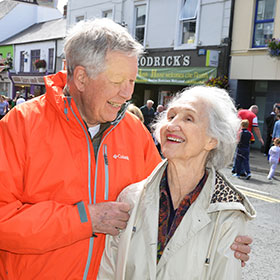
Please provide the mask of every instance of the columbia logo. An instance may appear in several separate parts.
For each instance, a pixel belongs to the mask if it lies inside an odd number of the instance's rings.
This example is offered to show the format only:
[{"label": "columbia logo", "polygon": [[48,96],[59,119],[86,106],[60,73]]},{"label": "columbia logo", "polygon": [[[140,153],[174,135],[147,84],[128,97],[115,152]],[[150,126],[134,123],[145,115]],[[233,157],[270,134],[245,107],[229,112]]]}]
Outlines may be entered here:
[{"label": "columbia logo", "polygon": [[129,160],[129,158],[130,157],[119,154],[114,154],[113,157],[115,159],[122,159]]}]

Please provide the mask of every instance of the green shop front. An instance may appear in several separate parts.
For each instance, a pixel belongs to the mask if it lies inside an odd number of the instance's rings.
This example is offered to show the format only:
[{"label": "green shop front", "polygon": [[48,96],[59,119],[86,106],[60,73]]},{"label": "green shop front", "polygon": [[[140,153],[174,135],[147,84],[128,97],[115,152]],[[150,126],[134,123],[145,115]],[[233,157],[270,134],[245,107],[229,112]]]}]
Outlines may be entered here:
[{"label": "green shop front", "polygon": [[155,102],[155,107],[159,104],[165,105],[172,96],[177,92],[187,87],[198,85],[203,85],[210,79],[219,75],[224,75],[225,72],[223,62],[225,60],[223,56],[223,49],[214,49],[216,50],[203,49],[183,51],[165,50],[160,49],[154,50],[148,50],[145,55],[140,58],[138,62],[138,73],[134,92],[132,102],[139,107],[146,103],[146,100],[151,99]]}]

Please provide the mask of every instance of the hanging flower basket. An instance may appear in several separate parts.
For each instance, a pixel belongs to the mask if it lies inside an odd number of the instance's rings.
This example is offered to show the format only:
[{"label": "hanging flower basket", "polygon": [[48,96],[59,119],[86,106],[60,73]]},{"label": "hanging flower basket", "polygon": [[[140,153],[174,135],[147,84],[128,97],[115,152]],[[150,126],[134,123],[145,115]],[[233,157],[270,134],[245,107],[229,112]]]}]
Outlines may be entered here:
[{"label": "hanging flower basket", "polygon": [[268,41],[267,45],[269,54],[271,57],[275,57],[280,58],[280,39],[278,39],[272,38],[272,39]]},{"label": "hanging flower basket", "polygon": [[46,68],[46,61],[44,60],[38,59],[34,62],[34,66],[35,64],[36,69],[45,68]]},{"label": "hanging flower basket", "polygon": [[209,79],[206,83],[205,81],[205,85],[208,86],[216,87],[224,89],[228,89],[229,85],[228,81],[228,77],[226,76],[220,76],[218,77]]}]

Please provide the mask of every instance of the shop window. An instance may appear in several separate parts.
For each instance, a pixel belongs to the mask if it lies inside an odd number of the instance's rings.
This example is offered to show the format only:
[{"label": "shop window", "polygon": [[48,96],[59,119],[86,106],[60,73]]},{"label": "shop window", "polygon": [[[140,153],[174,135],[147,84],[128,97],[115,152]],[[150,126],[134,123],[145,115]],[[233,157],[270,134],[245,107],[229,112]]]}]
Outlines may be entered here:
[{"label": "shop window", "polygon": [[135,6],[135,38],[139,43],[144,44],[145,29],[146,19],[146,5],[137,5],[139,6]]},{"label": "shop window", "polygon": [[197,18],[198,6],[199,0],[183,0],[181,12],[180,10],[180,19],[179,17],[181,28],[181,34],[180,43],[183,44],[194,44],[195,42],[196,27],[197,23]]},{"label": "shop window", "polygon": [[48,69],[49,71],[53,71],[54,57],[54,48],[50,48],[49,50],[48,48]]},{"label": "shop window", "polygon": [[106,10],[108,11],[103,11],[102,13],[102,17],[105,18],[113,19],[111,18],[113,18],[112,15],[113,15],[112,10]]},{"label": "shop window", "polygon": [[30,69],[31,71],[29,72],[39,72],[38,68],[37,70],[34,64],[37,59],[40,59],[40,49],[36,50],[31,50],[31,62]]},{"label": "shop window", "polygon": [[274,27],[275,5],[276,1],[274,0],[256,0],[256,7],[255,16],[254,27],[253,40],[252,47],[255,48],[262,47],[266,47],[269,40],[272,39],[273,35]]},{"label": "shop window", "polygon": [[20,67],[19,72],[24,72],[24,67],[25,55],[25,51],[21,51],[20,54]]}]

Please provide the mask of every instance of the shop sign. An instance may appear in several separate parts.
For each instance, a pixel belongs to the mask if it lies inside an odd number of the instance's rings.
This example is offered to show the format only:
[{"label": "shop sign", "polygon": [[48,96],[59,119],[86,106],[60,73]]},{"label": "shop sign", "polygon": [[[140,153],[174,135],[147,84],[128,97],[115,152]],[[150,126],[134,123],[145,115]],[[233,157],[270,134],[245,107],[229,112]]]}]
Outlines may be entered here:
[{"label": "shop sign", "polygon": [[139,58],[138,62],[138,66],[141,67],[182,67],[182,66],[186,67],[190,65],[190,56],[188,55],[171,55],[167,56],[143,56]]},{"label": "shop sign", "polygon": [[12,76],[11,78],[15,84],[25,84],[40,85],[44,85],[44,81],[43,76]]},{"label": "shop sign", "polygon": [[175,85],[196,85],[203,84],[212,77],[216,77],[217,73],[217,69],[214,67],[189,67],[173,68],[139,68],[136,83],[160,84]]}]

